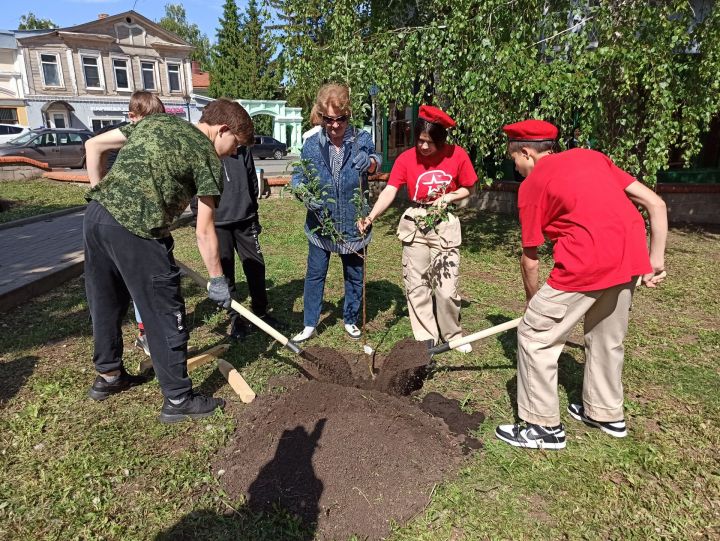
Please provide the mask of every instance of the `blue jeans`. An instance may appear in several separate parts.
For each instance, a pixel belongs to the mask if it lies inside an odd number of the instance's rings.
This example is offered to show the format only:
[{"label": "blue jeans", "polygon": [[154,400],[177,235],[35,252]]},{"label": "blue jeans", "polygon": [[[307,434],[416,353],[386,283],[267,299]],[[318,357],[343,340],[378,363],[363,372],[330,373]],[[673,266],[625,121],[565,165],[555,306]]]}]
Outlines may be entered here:
[{"label": "blue jeans", "polygon": [[[307,262],[307,269],[304,286],[304,326],[317,327],[321,313],[325,282],[328,269],[331,252],[323,249],[309,242],[309,250]],[[363,280],[363,260],[358,254],[339,254],[343,267],[345,295],[343,314],[345,324],[356,324],[357,322],[362,300]]]}]

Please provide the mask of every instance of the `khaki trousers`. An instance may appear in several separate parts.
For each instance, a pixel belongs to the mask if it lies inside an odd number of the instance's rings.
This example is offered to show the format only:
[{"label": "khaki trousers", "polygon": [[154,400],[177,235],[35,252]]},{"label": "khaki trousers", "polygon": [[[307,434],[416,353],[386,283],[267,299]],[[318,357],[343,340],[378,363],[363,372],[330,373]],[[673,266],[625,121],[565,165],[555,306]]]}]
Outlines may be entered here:
[{"label": "khaki trousers", "polygon": [[517,396],[519,417],[524,421],[545,426],[560,425],[558,389],[558,360],[568,336],[576,324],[584,317],[585,364],[582,400],[586,415],[595,420],[606,422],[618,421],[624,418],[622,375],[624,356],[623,342],[627,331],[630,308],[636,280],[594,292],[563,292],[545,284],[531,300],[518,329]]},{"label": "khaki trousers", "polygon": [[402,262],[404,283],[410,320],[415,340],[432,340],[437,344],[441,339],[448,341],[461,336],[460,315],[461,299],[457,291],[459,274],[459,255],[458,248],[462,241],[460,221],[450,213],[448,221],[441,222],[424,233],[415,221],[415,217],[424,217],[428,212],[422,208],[408,208],[398,224],[397,235],[403,244]]}]

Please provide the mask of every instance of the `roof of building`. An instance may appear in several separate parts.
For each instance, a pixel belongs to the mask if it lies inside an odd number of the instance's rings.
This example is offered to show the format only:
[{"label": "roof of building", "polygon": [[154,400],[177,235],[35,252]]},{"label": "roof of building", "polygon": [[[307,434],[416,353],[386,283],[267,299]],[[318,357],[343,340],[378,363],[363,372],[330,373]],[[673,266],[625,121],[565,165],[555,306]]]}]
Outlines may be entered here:
[{"label": "roof of building", "polygon": [[193,88],[208,88],[210,83],[210,74],[207,72],[203,72],[199,73],[192,73],[192,82]]},{"label": "roof of building", "polygon": [[14,32],[10,30],[0,30],[0,49],[17,49],[17,43],[15,37]]}]

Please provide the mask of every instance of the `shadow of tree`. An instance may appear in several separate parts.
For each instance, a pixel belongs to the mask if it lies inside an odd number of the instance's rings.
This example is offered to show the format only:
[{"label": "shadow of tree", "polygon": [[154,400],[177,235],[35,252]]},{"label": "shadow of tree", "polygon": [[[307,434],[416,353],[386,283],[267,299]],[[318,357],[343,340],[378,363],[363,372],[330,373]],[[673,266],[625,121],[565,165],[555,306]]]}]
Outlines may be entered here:
[{"label": "shadow of tree", "polygon": [[462,225],[464,249],[472,253],[476,253],[488,251],[496,251],[497,247],[502,247],[506,255],[512,256],[519,255],[521,244],[517,217],[510,216],[474,210],[466,209],[457,213]]},{"label": "shadow of tree", "polygon": [[[366,317],[368,324],[377,318],[379,313],[389,310],[394,304],[395,308],[392,319],[385,324],[389,329],[393,326],[406,314],[405,307],[406,301],[404,291],[397,285],[387,280],[378,280],[366,282]],[[324,327],[331,327],[343,321],[343,309],[344,297],[332,305],[329,313],[324,317],[321,316],[320,326]],[[361,311],[358,325],[362,324],[362,313]]]},{"label": "shadow of tree", "polygon": [[294,541],[308,541],[314,538],[314,529],[305,527],[300,519],[280,510],[274,513],[254,513],[243,506],[237,510],[224,513],[220,513],[210,509],[199,510],[191,512],[174,525],[166,530],[158,533],[155,537],[155,541],[277,541],[281,540]]},{"label": "shadow of tree", "polygon": [[14,351],[42,347],[50,343],[74,337],[92,335],[92,326],[85,296],[84,279],[74,279],[60,287],[28,302],[0,314],[0,324],[9,329],[16,329],[17,332],[0,332],[0,351],[8,354]]},{"label": "shadow of tree", "polygon": [[325,487],[315,474],[312,460],[327,419],[319,419],[311,433],[301,426],[283,432],[272,460],[263,467],[249,488],[247,504],[239,509],[224,513],[207,510],[193,511],[170,528],[156,535],[155,541],[207,540],[288,541],[310,541],[314,539],[319,512],[319,501]]},{"label": "shadow of tree", "polygon": [[33,372],[39,360],[38,356],[25,356],[6,362],[0,363],[0,404],[11,399],[23,386]]}]

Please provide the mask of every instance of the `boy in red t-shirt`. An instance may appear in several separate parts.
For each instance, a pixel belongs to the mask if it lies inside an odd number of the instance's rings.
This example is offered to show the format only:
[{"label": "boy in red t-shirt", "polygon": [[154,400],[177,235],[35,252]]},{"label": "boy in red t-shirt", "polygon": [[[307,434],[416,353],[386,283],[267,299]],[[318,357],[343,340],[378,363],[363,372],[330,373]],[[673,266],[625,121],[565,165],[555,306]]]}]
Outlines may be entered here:
[{"label": "boy in red t-shirt", "polygon": [[[503,127],[508,137],[508,150],[518,172],[525,177],[518,194],[523,249],[521,267],[527,302],[526,311],[518,329],[517,394],[519,417],[527,424],[501,425],[496,430],[496,437],[514,446],[530,448],[560,449],[565,447],[565,432],[560,420],[557,386],[558,358],[573,327],[583,318],[586,355],[582,404],[569,404],[568,411],[573,418],[599,428],[614,437],[626,437],[621,376],[624,359],[623,343],[627,330],[632,295],[639,276],[647,287],[656,287],[664,278],[664,254],[667,232],[667,216],[665,204],[659,196],[613,164],[607,156],[595,151],[580,148],[553,154],[558,128],[544,121],[528,120]],[[539,264],[537,250],[547,237],[553,244],[554,266],[546,283],[538,289]],[[648,253],[644,220],[634,205],[647,209],[651,227],[650,249]]]}]

